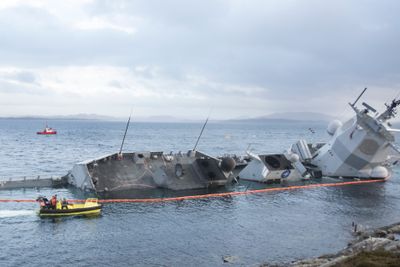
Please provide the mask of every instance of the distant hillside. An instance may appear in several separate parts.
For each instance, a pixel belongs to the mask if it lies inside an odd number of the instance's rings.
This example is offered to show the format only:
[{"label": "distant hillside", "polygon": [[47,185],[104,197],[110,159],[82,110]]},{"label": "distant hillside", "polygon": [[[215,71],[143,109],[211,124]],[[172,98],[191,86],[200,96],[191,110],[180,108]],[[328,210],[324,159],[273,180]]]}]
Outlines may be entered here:
[{"label": "distant hillside", "polygon": [[287,112],[283,113],[274,113],[263,117],[263,118],[268,119],[283,119],[287,120],[306,121],[329,121],[333,120],[333,117],[329,115],[321,113],[311,112]]},{"label": "distant hillside", "polygon": [[48,118],[57,119],[76,120],[93,120],[112,121],[117,121],[122,119],[120,118],[109,116],[93,114],[76,114],[74,115],[65,115],[55,116],[51,116]]},{"label": "distant hillside", "polygon": [[[210,123],[226,122],[231,123],[252,123],[275,122],[297,122],[301,121],[314,122],[330,122],[335,118],[327,114],[312,112],[286,112],[284,113],[274,113],[269,115],[257,117],[243,117],[235,119],[216,119],[210,118]],[[129,114],[125,117],[117,117],[94,114],[77,114],[73,115],[43,116],[30,116],[0,117],[0,119],[16,119],[39,120],[84,120],[107,121],[127,121]],[[156,116],[136,117],[133,113],[131,121],[134,122],[150,122],[173,123],[202,123],[206,119],[190,119],[164,115],[162,116]],[[394,127],[400,128],[400,120],[392,120]]]},{"label": "distant hillside", "polygon": [[244,118],[229,120],[227,121],[234,122],[257,122],[280,121],[295,122],[298,121],[309,121],[318,122],[316,121],[327,122],[328,122],[334,119],[330,116],[325,114],[320,113],[308,112],[286,112],[284,113],[275,113],[268,115],[259,117],[249,118]]},{"label": "distant hillside", "polygon": [[140,117],[136,117],[135,116],[134,121],[141,122],[158,122],[166,123],[185,122],[197,122],[200,120],[192,120],[181,118],[176,118],[178,117],[163,115],[165,116],[154,116]]},{"label": "distant hillside", "polygon": [[[129,114],[126,115],[126,117],[117,117],[101,115],[93,114],[76,114],[74,115],[66,115],[44,116],[26,116],[4,117],[0,117],[0,119],[19,119],[24,120],[22,119],[29,120],[84,120],[107,121],[128,121]],[[182,122],[198,122],[203,120],[194,120],[179,118],[171,116],[154,116],[138,117],[133,114],[131,120],[133,122],[161,122],[165,123]]]},{"label": "distant hillside", "polygon": [[65,115],[45,116],[25,116],[5,117],[0,117],[3,119],[19,119],[38,120],[92,120],[113,121],[117,121],[121,120],[121,118],[111,117],[112,116],[107,116],[92,114],[78,114],[74,115]]}]

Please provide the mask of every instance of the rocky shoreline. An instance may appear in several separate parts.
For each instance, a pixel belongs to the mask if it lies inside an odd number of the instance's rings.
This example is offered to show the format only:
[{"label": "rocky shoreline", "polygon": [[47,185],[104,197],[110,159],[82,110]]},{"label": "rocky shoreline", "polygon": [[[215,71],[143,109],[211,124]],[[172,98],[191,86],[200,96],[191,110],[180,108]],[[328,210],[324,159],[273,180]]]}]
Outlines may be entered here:
[{"label": "rocky shoreline", "polygon": [[273,265],[265,264],[260,266],[265,267],[279,267],[283,266],[298,267],[328,267],[339,266],[343,267],[352,266],[400,266],[400,223],[372,230],[361,231],[357,229],[356,225],[353,226],[355,231],[355,239],[349,243],[347,247],[341,251],[335,254],[322,256],[317,258],[302,260],[282,265]]}]

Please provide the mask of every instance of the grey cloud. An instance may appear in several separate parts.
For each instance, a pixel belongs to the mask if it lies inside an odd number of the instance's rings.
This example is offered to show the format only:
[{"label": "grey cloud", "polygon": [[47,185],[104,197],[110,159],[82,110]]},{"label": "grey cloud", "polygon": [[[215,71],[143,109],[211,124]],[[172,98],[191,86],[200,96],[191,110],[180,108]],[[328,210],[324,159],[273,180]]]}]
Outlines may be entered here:
[{"label": "grey cloud", "polygon": [[140,26],[136,35],[131,36],[109,30],[82,32],[65,27],[49,14],[43,14],[44,10],[26,9],[16,9],[8,12],[8,17],[2,14],[1,18],[18,29],[10,27],[6,32],[9,37],[9,42],[3,43],[3,51],[15,50],[14,56],[20,51],[25,52],[23,63],[30,60],[30,64],[86,64],[97,63],[121,65],[155,65],[178,77],[182,73],[192,71],[219,81],[282,87],[296,85],[300,86],[304,83],[305,87],[316,82],[332,79],[351,81],[367,77],[377,79],[382,76],[382,72],[397,72],[399,67],[396,63],[400,58],[395,51],[399,44],[398,37],[400,26],[397,20],[394,1],[388,1],[386,5],[372,1],[360,8],[360,2],[337,1],[333,2],[307,1],[288,7],[284,5],[274,14],[274,7],[263,1],[235,6],[228,1],[197,2],[194,6],[186,1],[101,1],[92,9],[92,14],[107,14],[108,10],[142,17],[144,22]]},{"label": "grey cloud", "polygon": [[[48,92],[39,86],[34,84],[27,83],[19,84],[14,83],[9,80],[1,80],[0,78],[0,93],[4,93],[10,95],[14,95],[17,100],[19,94],[20,95],[48,95],[52,93]],[[8,101],[7,98],[6,101]]]},{"label": "grey cloud", "polygon": [[113,80],[109,82],[108,85],[112,87],[120,89],[123,88],[123,87],[120,82],[116,80]]},{"label": "grey cloud", "polygon": [[0,72],[0,79],[4,80],[2,81],[14,82],[12,81],[17,82],[29,84],[33,84],[37,83],[37,75],[30,71],[25,71],[13,70],[15,71]]},{"label": "grey cloud", "polygon": [[[107,18],[120,15],[135,17],[137,33],[131,35],[109,29],[86,31],[81,31],[60,22],[56,17],[42,9],[34,8],[17,8],[0,11],[0,34],[5,37],[0,44],[0,54],[3,64],[25,67],[57,66],[62,65],[109,65],[130,67],[134,75],[150,82],[167,77],[188,85],[185,79],[189,75],[203,77],[211,83],[179,89],[189,93],[200,92],[204,95],[216,96],[222,101],[226,95],[243,96],[243,92],[228,89],[230,85],[265,88],[248,99],[262,98],[282,101],[282,105],[274,108],[307,107],[312,105],[323,108],[332,97],[355,92],[365,86],[395,88],[400,84],[400,55],[397,50],[400,45],[400,21],[397,14],[400,7],[400,2],[394,0],[380,1],[344,1],[319,1],[315,0],[295,1],[241,1],[237,0],[215,1],[114,1],[100,0],[86,6],[84,10],[91,15]],[[117,87],[122,85],[116,81],[111,81],[109,85]],[[148,66],[141,70],[134,70],[139,66]]]},{"label": "grey cloud", "polygon": [[25,71],[20,71],[22,72],[17,72],[15,75],[15,79],[21,82],[28,83],[35,83],[37,78],[35,74],[31,72]]}]

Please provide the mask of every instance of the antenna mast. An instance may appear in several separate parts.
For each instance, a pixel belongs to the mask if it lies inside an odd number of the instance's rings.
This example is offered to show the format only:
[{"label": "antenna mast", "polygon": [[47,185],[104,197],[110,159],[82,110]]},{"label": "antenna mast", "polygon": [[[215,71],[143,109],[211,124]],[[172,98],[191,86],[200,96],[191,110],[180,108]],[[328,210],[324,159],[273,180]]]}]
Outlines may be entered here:
[{"label": "antenna mast", "polygon": [[125,131],[121,145],[119,153],[120,156],[122,152],[122,151],[126,136],[129,126],[132,114],[132,109],[129,117],[129,118],[127,122]]},{"label": "antenna mast", "polygon": [[367,89],[368,88],[364,88],[364,89],[360,95],[358,97],[353,104],[350,104],[353,108],[360,99],[366,91]]},{"label": "antenna mast", "polygon": [[205,128],[209,120],[210,115],[209,115],[206,120],[203,126],[199,135],[196,143],[193,149],[193,151],[195,151],[197,147],[202,135]]}]

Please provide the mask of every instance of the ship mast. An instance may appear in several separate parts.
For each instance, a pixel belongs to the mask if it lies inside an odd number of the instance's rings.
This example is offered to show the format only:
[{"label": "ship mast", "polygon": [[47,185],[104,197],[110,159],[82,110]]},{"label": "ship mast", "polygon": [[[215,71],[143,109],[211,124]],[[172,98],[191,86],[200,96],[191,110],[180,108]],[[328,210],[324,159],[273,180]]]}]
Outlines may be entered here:
[{"label": "ship mast", "polygon": [[196,143],[193,149],[193,151],[196,151],[196,149],[202,136],[202,135],[207,124],[211,115],[212,109],[210,109],[208,116],[204,124],[203,125],[203,126],[199,135]]},{"label": "ship mast", "polygon": [[132,114],[132,109],[129,117],[129,118],[127,122],[126,127],[123,138],[119,152],[119,154],[117,155],[121,156],[122,154],[122,152],[126,136],[129,126]]},{"label": "ship mast", "polygon": [[203,126],[199,135],[196,143],[193,149],[193,151],[196,151],[196,149],[201,138],[205,128],[209,120],[209,116],[208,116],[204,124],[203,125]]},{"label": "ship mast", "polygon": [[400,99],[396,100],[395,98],[389,106],[389,104],[385,104],[387,108],[385,112],[380,115],[377,119],[383,122],[392,119],[390,118],[395,118],[395,117],[397,114],[397,107],[400,106]]}]

